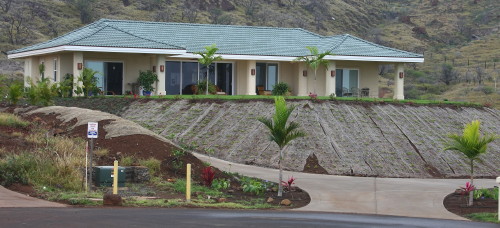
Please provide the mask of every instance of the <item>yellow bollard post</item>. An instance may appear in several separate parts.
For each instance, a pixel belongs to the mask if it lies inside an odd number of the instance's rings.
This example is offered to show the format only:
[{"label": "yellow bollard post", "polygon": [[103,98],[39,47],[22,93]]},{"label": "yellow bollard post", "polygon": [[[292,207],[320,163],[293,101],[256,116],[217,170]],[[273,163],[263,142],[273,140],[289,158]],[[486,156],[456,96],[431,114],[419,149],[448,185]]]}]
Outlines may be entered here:
[{"label": "yellow bollard post", "polygon": [[118,169],[118,161],[116,160],[114,161],[113,180],[113,194],[118,194],[118,172],[119,174]]},{"label": "yellow bollard post", "polygon": [[191,164],[187,164],[186,179],[186,201],[189,202],[190,202],[191,198]]}]

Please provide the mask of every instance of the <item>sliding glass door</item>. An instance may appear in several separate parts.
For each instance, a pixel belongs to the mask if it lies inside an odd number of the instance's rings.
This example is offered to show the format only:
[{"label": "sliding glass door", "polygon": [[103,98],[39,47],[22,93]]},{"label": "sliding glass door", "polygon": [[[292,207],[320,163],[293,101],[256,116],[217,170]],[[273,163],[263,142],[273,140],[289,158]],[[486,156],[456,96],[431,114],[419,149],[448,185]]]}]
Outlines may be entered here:
[{"label": "sliding glass door", "polygon": [[261,88],[265,90],[272,90],[274,86],[278,81],[278,64],[274,63],[257,63],[256,66],[256,84],[258,89]]},{"label": "sliding glass door", "polygon": [[[168,95],[187,94],[193,94],[195,91],[194,87],[197,85],[198,81],[205,80],[207,73],[207,67],[197,62],[179,61],[166,61],[166,92]],[[209,74],[209,81],[217,86],[218,92],[222,92],[228,95],[232,95],[233,93],[232,89],[233,75],[233,63],[215,63],[208,66]]]},{"label": "sliding glass door", "polygon": [[353,92],[357,90],[359,90],[359,70],[355,69],[336,69],[336,94],[338,97],[347,96],[352,96]]},{"label": "sliding glass door", "polygon": [[97,80],[96,86],[107,95],[123,95],[123,62],[114,62],[92,61],[85,61],[85,67],[97,72],[95,76]]}]

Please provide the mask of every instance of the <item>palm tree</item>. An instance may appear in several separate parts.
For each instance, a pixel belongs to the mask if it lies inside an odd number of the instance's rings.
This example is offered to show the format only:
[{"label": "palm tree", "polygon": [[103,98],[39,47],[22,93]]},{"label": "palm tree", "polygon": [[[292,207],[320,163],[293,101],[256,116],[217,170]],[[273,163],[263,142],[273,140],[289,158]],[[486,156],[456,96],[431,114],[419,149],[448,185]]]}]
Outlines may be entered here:
[{"label": "palm tree", "polygon": [[[473,185],[474,163],[473,165],[474,160],[478,158],[480,154],[486,153],[488,144],[495,140],[499,136],[493,135],[489,135],[481,137],[479,129],[480,129],[480,120],[475,120],[465,126],[463,133],[463,135],[458,135],[454,134],[447,136],[452,140],[446,144],[446,148],[443,150],[453,150],[458,151],[464,154],[470,161],[470,184]],[[473,191],[470,191],[469,196],[468,206],[471,206],[473,203]]]},{"label": "palm tree", "polygon": [[195,52],[195,54],[201,55],[201,58],[198,59],[199,63],[206,66],[207,70],[206,79],[206,86],[205,91],[206,89],[206,95],[208,95],[209,79],[209,67],[214,61],[218,61],[222,60],[222,57],[220,56],[215,56],[215,54],[218,49],[215,44],[210,45],[212,46],[207,46],[205,47],[206,51],[204,52]]},{"label": "palm tree", "polygon": [[287,107],[285,99],[281,96],[277,96],[279,97],[275,97],[275,107],[276,111],[272,118],[259,117],[257,120],[264,124],[270,131],[269,136],[270,140],[275,142],[279,148],[279,159],[278,163],[279,169],[279,184],[278,197],[282,197],[283,188],[282,187],[282,168],[283,152],[285,147],[288,143],[294,139],[305,136],[305,133],[299,130],[299,124],[295,122],[290,122],[287,126],[288,118],[295,108],[295,106]]},{"label": "palm tree", "polygon": [[317,70],[320,66],[324,66],[327,70],[328,68],[330,63],[328,60],[324,59],[327,55],[333,55],[332,53],[328,51],[321,53],[319,53],[318,47],[310,46],[305,47],[310,50],[310,55],[308,56],[304,56],[296,58],[295,61],[302,61],[306,63],[306,65],[314,70],[314,81],[315,79],[314,86],[314,93],[316,93],[316,82]]}]

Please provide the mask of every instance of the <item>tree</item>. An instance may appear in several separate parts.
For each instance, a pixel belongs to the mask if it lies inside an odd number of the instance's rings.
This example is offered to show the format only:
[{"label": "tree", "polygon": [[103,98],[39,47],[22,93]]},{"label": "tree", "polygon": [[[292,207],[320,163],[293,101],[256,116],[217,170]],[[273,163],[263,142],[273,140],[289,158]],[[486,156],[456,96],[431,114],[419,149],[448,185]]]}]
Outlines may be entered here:
[{"label": "tree", "polygon": [[306,135],[303,131],[299,130],[299,124],[295,122],[291,122],[287,125],[288,120],[291,114],[295,108],[295,106],[287,107],[285,99],[281,96],[277,96],[279,97],[275,97],[275,113],[272,118],[259,117],[257,120],[264,124],[269,130],[269,139],[277,144],[279,148],[279,158],[278,162],[279,170],[279,182],[278,197],[282,197],[283,188],[281,184],[283,180],[282,177],[282,164],[284,148],[293,140],[300,137],[304,137]]},{"label": "tree", "polygon": [[[453,150],[458,151],[464,154],[470,161],[470,184],[473,185],[474,164],[473,163],[481,154],[486,153],[487,149],[487,145],[495,140],[499,136],[493,135],[487,135],[481,138],[480,131],[480,120],[476,120],[466,125],[463,131],[463,135],[458,135],[454,134],[447,136],[452,140],[446,144],[446,148],[443,150]],[[473,190],[469,194],[468,206],[471,206],[473,203]]]},{"label": "tree", "polygon": [[320,66],[324,66],[327,70],[330,62],[328,60],[324,59],[327,55],[334,55],[328,51],[321,53],[319,53],[318,48],[309,46],[305,48],[310,50],[310,55],[308,56],[304,56],[296,58],[295,61],[301,61],[306,63],[306,65],[314,70],[314,93],[316,93],[316,78],[317,70]]},{"label": "tree", "polygon": [[[209,80],[209,67],[214,61],[218,61],[222,60],[222,57],[220,56],[215,56],[215,54],[218,49],[215,44],[210,45],[212,46],[207,46],[205,47],[206,51],[204,52],[195,52],[195,54],[201,55],[201,58],[198,59],[199,63],[206,66],[207,70],[206,79],[206,88],[210,87],[209,86],[208,84]],[[208,89],[206,89],[206,93],[204,94],[208,95]]]},{"label": "tree", "polygon": [[449,85],[458,78],[459,73],[455,70],[454,70],[452,65],[444,63],[444,64],[441,65],[441,70],[440,81],[441,81],[447,85]]},{"label": "tree", "polygon": [[94,3],[97,1],[95,0],[73,0],[75,6],[80,13],[80,19],[81,23],[86,24],[92,22],[94,15]]}]

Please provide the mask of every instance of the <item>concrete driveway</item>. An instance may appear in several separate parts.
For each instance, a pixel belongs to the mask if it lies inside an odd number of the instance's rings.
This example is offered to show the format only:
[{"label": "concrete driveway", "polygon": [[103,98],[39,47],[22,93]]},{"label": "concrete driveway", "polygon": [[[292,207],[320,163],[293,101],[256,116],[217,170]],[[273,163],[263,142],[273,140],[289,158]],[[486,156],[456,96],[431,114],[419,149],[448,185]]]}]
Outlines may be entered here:
[{"label": "concrete driveway", "polygon": [[7,189],[2,186],[0,186],[0,208],[11,207],[66,207],[65,205],[57,203],[47,201],[32,197],[21,194]]},{"label": "concrete driveway", "polygon": [[[295,209],[302,211],[314,211],[373,214],[446,219],[467,220],[446,210],[443,204],[443,198],[460,186],[464,185],[468,180],[462,179],[425,179],[391,178],[354,177],[314,174],[284,171],[284,179],[293,176],[297,178],[296,184],[310,194],[311,203],[303,208]],[[196,157],[224,171],[237,172],[243,175],[250,176],[273,181],[277,181],[278,175],[278,170],[240,164],[229,162],[199,154],[193,153]],[[477,187],[492,187],[496,184],[494,179],[481,179],[474,182]]]}]

